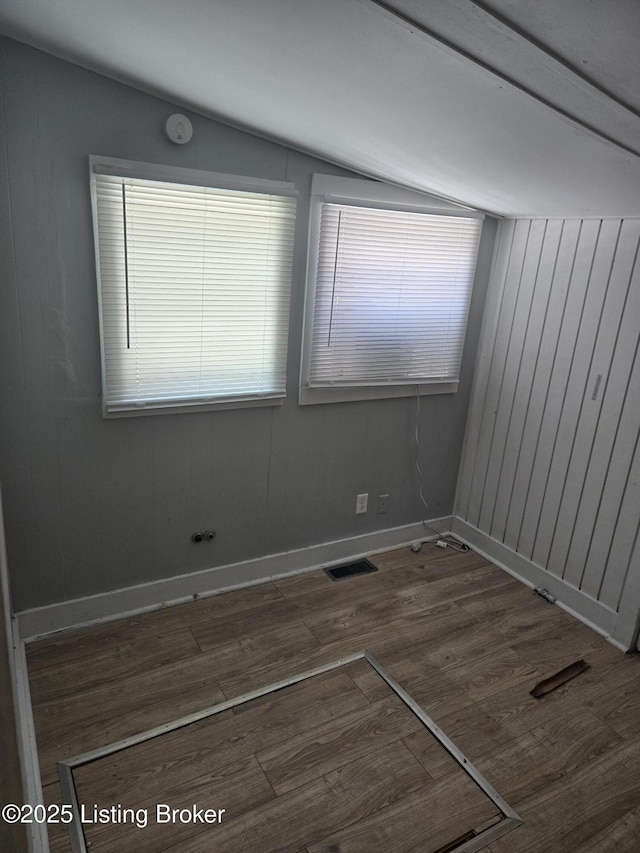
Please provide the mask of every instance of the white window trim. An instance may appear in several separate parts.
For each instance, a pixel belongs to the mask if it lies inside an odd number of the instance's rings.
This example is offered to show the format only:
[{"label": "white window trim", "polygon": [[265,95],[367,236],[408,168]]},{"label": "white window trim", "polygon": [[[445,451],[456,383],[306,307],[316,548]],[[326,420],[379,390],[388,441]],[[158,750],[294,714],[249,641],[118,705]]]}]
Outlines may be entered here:
[{"label": "white window trim", "polygon": [[[99,156],[89,155],[90,188],[92,212],[94,227],[94,251],[98,289],[98,303],[101,361],[101,385],[103,392],[107,385],[105,357],[103,342],[104,327],[101,289],[100,284],[100,260],[99,235],[95,224],[98,220],[95,175],[110,174],[125,177],[180,183],[198,186],[266,193],[297,198],[299,194],[294,183],[199,170],[195,169]],[[268,396],[217,401],[167,402],[134,408],[109,408],[102,392],[102,416],[108,419],[235,409],[282,406],[285,396]]]},{"label": "white window trim", "polygon": [[157,164],[93,155],[89,155],[90,174],[115,174],[119,176],[161,181],[175,182],[197,186],[207,186],[224,189],[231,189],[269,193],[297,197],[298,193],[293,183],[228,174],[162,164]]},{"label": "white window trim", "polygon": [[315,301],[315,285],[318,260],[318,248],[322,203],[327,202],[340,203],[434,214],[441,216],[448,215],[485,220],[482,212],[443,200],[437,197],[374,181],[344,178],[326,175],[314,174],[312,179],[308,250],[299,393],[299,404],[304,405],[395,398],[419,395],[428,395],[456,393],[459,381],[388,384],[380,386],[365,385],[310,387],[310,363]]}]

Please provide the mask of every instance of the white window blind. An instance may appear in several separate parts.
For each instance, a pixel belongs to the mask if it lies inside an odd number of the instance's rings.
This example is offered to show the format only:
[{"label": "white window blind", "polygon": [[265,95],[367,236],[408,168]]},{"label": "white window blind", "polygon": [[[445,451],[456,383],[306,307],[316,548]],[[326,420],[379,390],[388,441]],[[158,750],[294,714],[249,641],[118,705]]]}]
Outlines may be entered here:
[{"label": "white window blind", "polygon": [[439,215],[325,202],[321,204],[309,370],[309,387],[336,385],[355,386],[452,382],[458,378],[482,219],[453,215]]},{"label": "white window blind", "polygon": [[284,397],[296,198],[283,195],[102,174],[93,172],[103,356],[104,412],[276,399]]}]

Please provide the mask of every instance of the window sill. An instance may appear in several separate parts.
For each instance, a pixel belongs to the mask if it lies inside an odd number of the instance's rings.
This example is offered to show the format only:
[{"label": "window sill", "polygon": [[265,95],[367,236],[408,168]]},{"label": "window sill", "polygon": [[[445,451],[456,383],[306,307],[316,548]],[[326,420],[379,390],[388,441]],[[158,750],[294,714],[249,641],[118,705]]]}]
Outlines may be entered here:
[{"label": "window sill", "polygon": [[432,383],[400,385],[370,386],[348,387],[343,386],[305,387],[299,387],[299,405],[305,405],[383,399],[406,397],[415,397],[417,387],[421,396],[456,393],[458,388],[458,381],[442,383]]},{"label": "window sill", "polygon": [[108,419],[173,414],[190,413],[225,410],[264,407],[272,407],[281,406],[284,402],[284,397],[257,398],[249,400],[216,402],[164,404],[157,404],[140,407],[109,410],[103,405],[103,417]]}]

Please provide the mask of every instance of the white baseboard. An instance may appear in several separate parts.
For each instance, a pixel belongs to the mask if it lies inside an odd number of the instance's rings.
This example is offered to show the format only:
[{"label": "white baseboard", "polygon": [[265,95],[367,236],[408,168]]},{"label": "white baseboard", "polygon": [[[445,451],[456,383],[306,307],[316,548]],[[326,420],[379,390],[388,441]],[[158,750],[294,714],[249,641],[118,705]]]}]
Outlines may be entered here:
[{"label": "white baseboard", "polygon": [[536,586],[546,588],[556,600],[560,607],[601,635],[622,651],[629,651],[629,647],[612,638],[617,617],[616,613],[525,558],[455,515],[452,521],[452,534],[495,564],[519,580],[532,587]]},{"label": "white baseboard", "polygon": [[[17,620],[12,621],[13,637],[13,663],[15,675],[15,693],[17,720],[17,729],[22,775],[24,802],[32,805],[43,804],[43,797],[39,763],[29,683],[24,641],[19,638]],[[46,823],[34,823],[25,824],[29,853],[50,853],[50,849]]]},{"label": "white baseboard", "polygon": [[607,635],[606,638],[609,643],[619,650],[625,653],[634,650],[633,644],[630,646],[618,640],[615,636],[611,635]]},{"label": "white baseboard", "polygon": [[[12,618],[10,606],[10,587],[3,521],[2,500],[0,494],[0,577],[1,605],[4,617],[2,621],[8,658],[11,695],[15,720],[15,734],[20,768],[22,792],[24,803],[34,805],[42,803],[43,799],[38,757],[24,643],[20,638],[18,632],[17,620]],[[46,824],[34,823],[23,824],[29,853],[50,853]]]},{"label": "white baseboard", "polygon": [[[60,631],[121,617],[187,601],[196,596],[200,597],[219,593],[360,558],[383,551],[406,546],[418,540],[425,541],[432,537],[422,521],[305,548],[195,572],[24,611],[16,614],[20,640],[30,640]],[[445,536],[451,529],[452,516],[448,516],[427,521]]]}]

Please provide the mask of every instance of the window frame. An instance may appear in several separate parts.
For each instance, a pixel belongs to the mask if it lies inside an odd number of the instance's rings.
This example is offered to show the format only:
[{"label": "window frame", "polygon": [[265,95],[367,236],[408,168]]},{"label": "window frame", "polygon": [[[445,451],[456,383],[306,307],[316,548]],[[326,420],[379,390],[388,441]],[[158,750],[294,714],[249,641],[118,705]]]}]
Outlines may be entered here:
[{"label": "window frame", "polygon": [[[146,405],[135,405],[119,408],[109,408],[105,392],[107,387],[107,371],[105,358],[103,300],[101,281],[96,176],[101,174],[119,177],[189,185],[194,186],[286,196],[297,200],[299,194],[294,183],[159,164],[93,155],[89,155],[90,188],[98,307],[101,367],[101,394],[102,416],[106,419],[235,409],[282,406],[286,398],[286,377],[283,395],[249,397],[239,400],[232,399],[197,401],[166,400]],[[295,257],[295,224],[292,254],[292,273],[289,292],[290,306],[293,290],[293,277]],[[287,351],[289,349],[291,325],[289,312],[286,334]]]},{"label": "window frame", "polygon": [[[437,197],[375,181],[314,174],[312,181],[306,282],[299,391],[299,405],[395,398],[410,396],[456,393],[459,381],[431,381],[390,383],[385,385],[340,385],[310,386],[312,340],[314,325],[316,279],[318,267],[320,226],[323,203],[332,203],[444,216],[471,218],[484,220],[484,213],[452,203]],[[476,256],[472,278],[475,278],[478,254]]]}]

